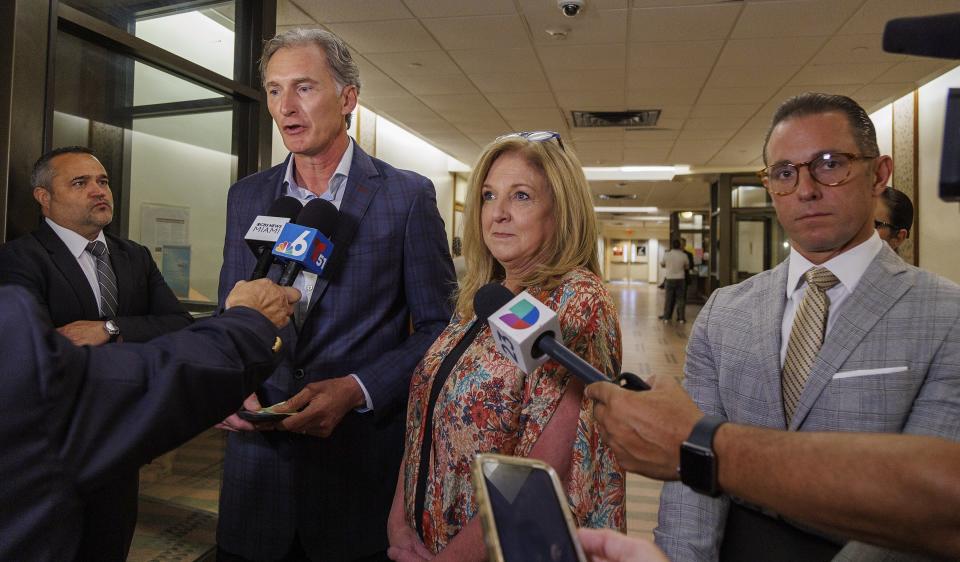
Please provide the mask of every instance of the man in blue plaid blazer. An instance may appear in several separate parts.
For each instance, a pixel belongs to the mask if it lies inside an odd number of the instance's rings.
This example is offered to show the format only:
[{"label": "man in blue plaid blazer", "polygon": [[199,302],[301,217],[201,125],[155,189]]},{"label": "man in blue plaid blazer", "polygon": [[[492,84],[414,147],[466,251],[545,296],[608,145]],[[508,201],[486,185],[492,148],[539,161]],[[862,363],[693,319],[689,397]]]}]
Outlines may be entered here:
[{"label": "man in blue plaid blazer", "polygon": [[[278,197],[286,195],[306,201],[319,196],[339,207],[339,220],[332,236],[334,252],[322,276],[301,273],[294,285],[304,293],[304,302],[283,337],[289,349],[286,360],[246,405],[249,410],[295,397],[304,409],[270,432],[230,416],[221,427],[235,431],[229,434],[221,493],[217,539],[220,560],[384,560],[387,546],[386,522],[402,457],[406,402],[411,372],[450,318],[455,276],[432,182],[416,173],[396,169],[368,155],[346,135],[350,113],[356,106],[359,83],[358,69],[342,41],[322,30],[292,30],[266,42],[261,67],[269,109],[291,154],[283,164],[239,181],[229,190],[227,229],[220,283],[221,299],[236,281],[248,277],[256,263],[242,236],[258,214],[265,214]],[[269,276],[277,279],[279,267],[273,266]]]},{"label": "man in blue plaid blazer", "polygon": [[[742,424],[796,431],[908,432],[960,440],[960,286],[903,262],[876,235],[873,209],[892,171],[891,158],[879,155],[875,131],[865,111],[849,97],[805,93],[784,103],[776,112],[764,149],[764,182],[793,248],[788,259],[773,269],[714,293],[700,312],[689,339],[684,386],[704,413]],[[755,510],[724,494],[714,499],[680,483],[668,483],[663,490],[655,539],[672,560],[830,560],[844,544],[843,539],[819,535]],[[790,416],[785,397],[787,349],[808,283],[802,274],[817,266],[827,268],[839,281],[825,291],[829,300],[823,343],[815,352]],[[855,484],[857,473],[836,473],[835,478]],[[816,493],[817,481],[810,480],[811,493]]]}]

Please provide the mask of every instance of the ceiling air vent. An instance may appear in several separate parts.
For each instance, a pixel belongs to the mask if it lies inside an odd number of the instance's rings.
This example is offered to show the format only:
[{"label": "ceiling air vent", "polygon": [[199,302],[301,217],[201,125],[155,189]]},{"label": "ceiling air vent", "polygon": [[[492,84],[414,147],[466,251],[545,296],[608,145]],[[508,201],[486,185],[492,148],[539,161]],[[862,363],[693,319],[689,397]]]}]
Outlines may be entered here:
[{"label": "ceiling air vent", "polygon": [[633,110],[613,112],[607,112],[571,111],[573,122],[575,127],[650,127],[655,126],[662,110],[656,109],[650,110]]},{"label": "ceiling air vent", "polygon": [[636,200],[639,196],[636,194],[608,194],[602,193],[597,196],[601,200]]}]

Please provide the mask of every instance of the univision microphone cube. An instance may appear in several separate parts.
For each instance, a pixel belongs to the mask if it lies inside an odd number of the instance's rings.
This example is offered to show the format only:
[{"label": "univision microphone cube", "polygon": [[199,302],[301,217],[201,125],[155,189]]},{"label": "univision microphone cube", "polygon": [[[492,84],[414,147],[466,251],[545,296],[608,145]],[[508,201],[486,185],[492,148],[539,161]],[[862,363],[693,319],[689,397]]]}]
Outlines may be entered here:
[{"label": "univision microphone cube", "polygon": [[286,223],[283,227],[273,249],[273,254],[284,260],[294,261],[302,265],[305,270],[318,274],[322,272],[333,251],[333,243],[316,229],[292,223]]},{"label": "univision microphone cube", "polygon": [[549,359],[545,353],[535,357],[534,346],[537,338],[550,331],[558,339],[562,339],[559,322],[554,311],[525,291],[523,291],[489,317],[488,322],[498,350],[515,364],[527,375]]}]

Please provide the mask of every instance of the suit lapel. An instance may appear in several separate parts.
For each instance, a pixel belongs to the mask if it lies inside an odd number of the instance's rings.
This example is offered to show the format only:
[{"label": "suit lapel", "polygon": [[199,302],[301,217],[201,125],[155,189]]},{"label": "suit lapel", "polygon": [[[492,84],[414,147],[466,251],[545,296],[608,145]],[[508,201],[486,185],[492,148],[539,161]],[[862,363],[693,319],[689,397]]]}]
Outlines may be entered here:
[{"label": "suit lapel", "polygon": [[790,428],[797,430],[832,378],[842,367],[853,351],[886,313],[913,285],[913,276],[908,275],[908,267],[885,243],[880,252],[869,265],[853,293],[832,313],[838,315],[812,367]]},{"label": "suit lapel", "polygon": [[107,243],[109,251],[109,258],[117,280],[118,296],[118,315],[124,315],[133,308],[132,303],[134,282],[132,268],[130,262],[130,258],[126,251],[117,244],[111,237],[107,236]]},{"label": "suit lapel", "polygon": [[759,327],[758,338],[759,361],[764,385],[763,395],[767,402],[773,423],[779,421],[779,427],[785,427],[782,397],[780,356],[782,323],[786,299],[786,288],[789,260],[786,260],[775,268],[767,279],[760,296],[757,300],[757,306],[754,311],[754,325]]},{"label": "suit lapel", "polygon": [[46,222],[42,221],[39,229],[34,232],[35,237],[49,253],[52,261],[67,281],[71,288],[77,301],[82,309],[84,318],[100,318],[99,306],[89,283],[75,256],[71,254],[68,248]]},{"label": "suit lapel", "polygon": [[364,152],[358,145],[354,143],[354,152],[349,175],[344,189],[346,189],[340,208],[339,217],[336,230],[333,236],[334,250],[327,270],[317,280],[310,302],[308,316],[315,308],[316,303],[323,297],[332,275],[336,275],[345,258],[350,244],[355,236],[360,223],[363,219],[371,202],[383,184],[371,157]]}]

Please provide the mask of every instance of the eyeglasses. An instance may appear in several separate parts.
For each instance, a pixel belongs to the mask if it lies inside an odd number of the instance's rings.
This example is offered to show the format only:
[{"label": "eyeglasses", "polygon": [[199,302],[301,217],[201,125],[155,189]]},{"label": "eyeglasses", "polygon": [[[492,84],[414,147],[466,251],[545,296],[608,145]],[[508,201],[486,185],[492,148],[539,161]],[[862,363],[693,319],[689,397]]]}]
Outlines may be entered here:
[{"label": "eyeglasses", "polygon": [[526,131],[522,132],[514,132],[499,136],[494,141],[498,142],[505,139],[520,137],[533,142],[546,142],[555,139],[562,150],[565,150],[560,134],[554,131]]},{"label": "eyeglasses", "polygon": [[773,194],[780,195],[787,195],[794,192],[798,185],[800,168],[806,166],[813,180],[822,185],[830,187],[841,185],[849,179],[854,162],[858,160],[871,160],[878,156],[864,156],[839,152],[827,152],[819,155],[815,158],[807,162],[797,163],[777,163],[757,172],[766,188]]},{"label": "eyeglasses", "polygon": [[889,228],[892,232],[896,232],[900,230],[900,227],[897,226],[890,223],[885,222],[877,220],[874,221],[875,229],[879,230],[879,229],[884,227]]}]

